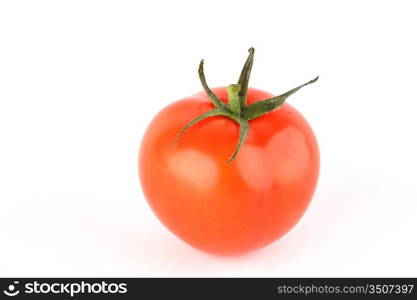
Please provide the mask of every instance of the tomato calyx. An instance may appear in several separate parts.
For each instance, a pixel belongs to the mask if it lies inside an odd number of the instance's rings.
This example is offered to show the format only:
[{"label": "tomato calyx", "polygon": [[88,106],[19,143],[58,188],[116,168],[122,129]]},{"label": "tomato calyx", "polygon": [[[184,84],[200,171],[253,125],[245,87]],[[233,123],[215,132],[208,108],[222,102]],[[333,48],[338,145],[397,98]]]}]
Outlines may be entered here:
[{"label": "tomato calyx", "polygon": [[249,121],[273,111],[279,108],[286,100],[290,96],[305,86],[309,85],[317,81],[319,76],[278,96],[263,100],[247,105],[247,93],[249,80],[253,64],[254,54],[254,47],[249,48],[249,55],[243,67],[239,78],[237,84],[232,84],[227,87],[228,97],[228,104],[222,102],[212,91],[208,86],[205,78],[204,69],[204,59],[200,61],[198,72],[200,80],[204,90],[215,107],[215,108],[197,117],[184,126],[175,138],[174,143],[176,143],[183,133],[194,124],[204,119],[215,116],[221,116],[226,117],[236,122],[240,126],[238,143],[233,154],[227,161],[228,164],[235,158],[248,135],[249,129]]}]

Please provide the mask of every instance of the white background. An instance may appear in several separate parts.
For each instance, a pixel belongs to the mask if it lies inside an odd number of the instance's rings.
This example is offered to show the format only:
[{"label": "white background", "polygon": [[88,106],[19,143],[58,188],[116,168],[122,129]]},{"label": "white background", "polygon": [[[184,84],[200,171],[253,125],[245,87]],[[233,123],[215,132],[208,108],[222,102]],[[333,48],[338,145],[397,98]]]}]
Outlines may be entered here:
[{"label": "white background", "polygon": [[[417,77],[416,8],[410,1],[211,1],[0,1],[0,276],[417,276],[417,217],[417,143]],[[308,212],[293,230],[274,244],[255,252],[230,258],[212,256],[189,247],[165,229],[151,212],[141,192],[137,172],[137,153],[142,134],[154,114],[171,102],[201,90],[197,74],[198,61],[205,57],[207,80],[211,86],[226,85],[236,81],[250,45],[257,48],[251,85],[278,94],[319,75],[321,80],[291,97],[289,101],[309,120],[317,135],[321,149],[322,167],[318,188]]]}]

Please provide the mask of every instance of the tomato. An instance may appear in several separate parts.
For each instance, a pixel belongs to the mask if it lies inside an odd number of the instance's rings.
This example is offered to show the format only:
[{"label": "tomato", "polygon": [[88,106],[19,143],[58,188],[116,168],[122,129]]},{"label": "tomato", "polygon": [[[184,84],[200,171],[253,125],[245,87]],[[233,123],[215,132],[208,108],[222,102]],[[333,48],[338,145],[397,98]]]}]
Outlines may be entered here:
[{"label": "tomato", "polygon": [[[281,103],[279,107],[248,121],[249,130],[236,156],[230,161],[230,156],[235,151],[242,129],[235,120],[221,115],[217,115],[203,119],[185,130],[178,139],[178,134],[190,120],[210,111],[215,107],[207,93],[202,92],[172,103],[159,112],[150,123],[144,135],[139,152],[139,173],[144,194],[154,213],[167,228],[187,243],[206,252],[223,255],[239,254],[262,247],[276,240],[290,230],[300,219],[309,205],[315,189],[319,172],[319,153],[317,141],[311,127],[299,112],[289,104]],[[245,107],[266,99],[274,98],[272,94],[258,89],[245,88]],[[225,106],[231,95],[227,87],[220,87],[211,90]]]}]

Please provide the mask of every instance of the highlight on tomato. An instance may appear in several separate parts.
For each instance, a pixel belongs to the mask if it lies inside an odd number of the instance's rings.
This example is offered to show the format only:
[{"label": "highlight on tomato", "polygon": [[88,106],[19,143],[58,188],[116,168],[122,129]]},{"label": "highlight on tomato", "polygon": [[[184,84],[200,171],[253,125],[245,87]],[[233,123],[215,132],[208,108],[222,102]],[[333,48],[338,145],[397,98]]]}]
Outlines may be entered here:
[{"label": "highlight on tomato", "polygon": [[198,249],[218,255],[234,255],[257,249],[273,242],[289,231],[300,219],[309,205],[317,183],[319,172],[319,153],[318,144],[312,129],[304,117],[293,107],[285,102],[288,97],[307,85],[314,83],[318,77],[277,96],[262,90],[248,87],[254,56],[254,49],[250,47],[248,56],[236,84],[210,89],[206,83],[203,60],[199,64],[198,74],[204,91],[172,103],[160,111],[153,119],[146,130],[140,148],[138,161],[140,180],[144,194],[154,213],[167,228],[185,242]]}]

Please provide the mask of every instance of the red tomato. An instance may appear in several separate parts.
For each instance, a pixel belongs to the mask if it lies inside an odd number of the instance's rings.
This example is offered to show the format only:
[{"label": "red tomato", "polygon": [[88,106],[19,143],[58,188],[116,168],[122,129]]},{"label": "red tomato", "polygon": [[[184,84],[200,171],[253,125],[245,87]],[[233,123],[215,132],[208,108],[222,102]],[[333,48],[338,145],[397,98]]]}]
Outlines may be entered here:
[{"label": "red tomato", "polygon": [[[228,117],[218,116],[205,119],[189,128],[174,145],[174,140],[185,124],[196,117],[212,109],[213,105],[206,93],[202,92],[173,103],[165,108],[156,115],[147,129],[142,142],[139,155],[139,169],[141,182],[145,196],[155,214],[168,229],[190,245],[207,252],[223,255],[237,254],[263,247],[281,237],[293,227],[303,215],[310,202],[317,182],[319,171],[319,150],[313,131],[305,119],[295,108],[285,103],[276,110],[249,121],[250,128],[248,135],[237,156],[229,164],[227,161],[235,149],[239,134],[239,125]],[[247,95],[247,104],[273,97],[270,93],[249,87]],[[228,96],[225,86],[213,90],[220,100],[226,103]]]}]

